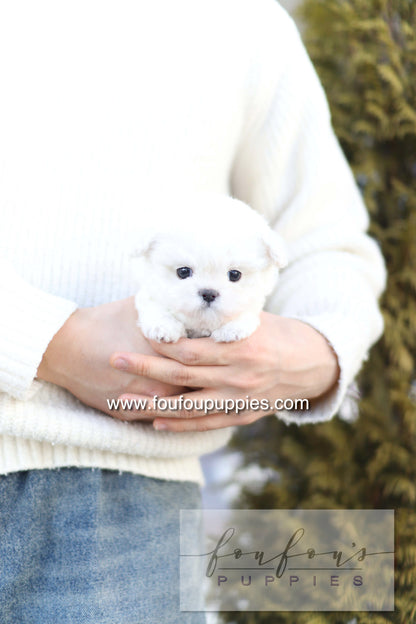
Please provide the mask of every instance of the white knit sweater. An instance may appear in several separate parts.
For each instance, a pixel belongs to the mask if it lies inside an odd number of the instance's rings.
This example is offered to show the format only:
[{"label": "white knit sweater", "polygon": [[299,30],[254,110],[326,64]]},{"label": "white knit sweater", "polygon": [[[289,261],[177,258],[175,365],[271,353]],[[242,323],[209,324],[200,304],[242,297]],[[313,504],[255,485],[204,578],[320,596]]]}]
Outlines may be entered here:
[{"label": "white knit sweater", "polygon": [[287,240],[291,260],[267,306],[270,311],[303,320],[324,333],[339,357],[342,378],[332,395],[309,412],[280,414],[289,422],[323,421],[332,417],[370,347],[383,330],[377,300],[384,283],[384,267],[376,244],[364,234],[369,221],[351,174],[332,131],[326,99],[292,21],[275,0],[154,0],[73,0],[69,2],[42,0],[0,4],[0,229],[0,472],[74,465],[127,470],[155,477],[200,481],[199,456],[227,442],[229,431],[178,434],[154,431],[151,426],[121,422],[83,405],[64,389],[33,379],[48,343],[76,307],[93,306],[133,295],[136,289],[129,258],[130,246],[146,217],[146,195],[206,191],[234,194],[260,211]]}]

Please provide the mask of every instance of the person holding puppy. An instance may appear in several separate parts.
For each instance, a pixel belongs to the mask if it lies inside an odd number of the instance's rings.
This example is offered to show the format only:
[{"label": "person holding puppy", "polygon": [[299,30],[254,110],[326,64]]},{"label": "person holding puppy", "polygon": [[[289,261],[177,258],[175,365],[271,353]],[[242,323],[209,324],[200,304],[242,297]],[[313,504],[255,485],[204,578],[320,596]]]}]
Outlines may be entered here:
[{"label": "person holding puppy", "polygon": [[[178,597],[178,509],[199,506],[200,456],[228,442],[232,426],[245,425],[265,415],[265,411],[225,412],[111,410],[108,400],[121,397],[184,396],[194,399],[253,398],[266,399],[309,398],[310,411],[278,413],[287,422],[305,423],[328,420],[336,413],[370,346],[382,332],[382,319],[377,303],[385,281],[384,266],[377,246],[366,234],[368,215],[332,129],[325,95],[291,19],[275,0],[226,0],[149,3],[76,0],[67,6],[45,0],[20,7],[5,4],[0,10],[0,77],[5,95],[0,104],[0,152],[2,228],[0,234],[0,285],[3,298],[0,314],[1,453],[0,458],[0,610],[2,622],[119,622],[203,622],[202,614],[180,613]],[[227,343],[183,338],[172,344],[147,341],[138,328],[134,297],[136,286],[129,256],[135,239],[160,188],[174,202],[184,193],[214,192],[239,198],[260,213],[286,241],[289,262],[267,302],[256,331],[243,340]],[[195,225],[201,228],[210,215],[196,212]]]}]

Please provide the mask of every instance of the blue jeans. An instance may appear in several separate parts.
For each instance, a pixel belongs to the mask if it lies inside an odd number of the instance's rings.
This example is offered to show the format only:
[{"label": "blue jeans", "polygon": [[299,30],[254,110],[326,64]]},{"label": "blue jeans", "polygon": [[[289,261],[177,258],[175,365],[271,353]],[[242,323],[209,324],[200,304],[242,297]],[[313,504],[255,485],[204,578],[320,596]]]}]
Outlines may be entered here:
[{"label": "blue jeans", "polygon": [[38,470],[19,472],[0,477],[0,623],[5,624],[200,624],[206,621],[203,613],[179,612],[179,509],[200,507],[199,486],[190,482],[162,481],[128,473],[96,469],[63,468],[54,470]]}]

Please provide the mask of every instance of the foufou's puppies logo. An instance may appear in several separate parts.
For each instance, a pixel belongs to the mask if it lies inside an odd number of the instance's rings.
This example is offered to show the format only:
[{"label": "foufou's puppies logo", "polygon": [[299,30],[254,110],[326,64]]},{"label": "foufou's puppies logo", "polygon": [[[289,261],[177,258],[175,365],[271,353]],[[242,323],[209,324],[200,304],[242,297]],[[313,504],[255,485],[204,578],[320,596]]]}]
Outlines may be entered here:
[{"label": "foufou's puppies logo", "polygon": [[243,202],[222,195],[201,195],[185,202],[168,214],[164,213],[162,221],[142,232],[135,256],[139,258],[139,288],[135,298],[139,325],[146,337],[157,341],[174,342],[183,337],[199,337],[210,336],[216,341],[228,342],[242,339],[253,333],[259,323],[259,314],[268,295],[276,283],[279,268],[285,266],[286,258],[283,241],[268,225],[262,217]]}]

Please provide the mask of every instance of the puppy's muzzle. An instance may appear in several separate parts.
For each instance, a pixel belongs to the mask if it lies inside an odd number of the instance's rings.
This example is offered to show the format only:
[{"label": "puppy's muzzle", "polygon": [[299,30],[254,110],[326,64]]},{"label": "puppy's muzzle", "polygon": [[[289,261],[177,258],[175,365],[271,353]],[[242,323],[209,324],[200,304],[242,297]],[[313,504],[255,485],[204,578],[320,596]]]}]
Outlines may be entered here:
[{"label": "puppy's muzzle", "polygon": [[208,306],[219,296],[219,292],[215,290],[211,289],[202,289],[198,291],[198,293],[202,298],[204,301]]}]

